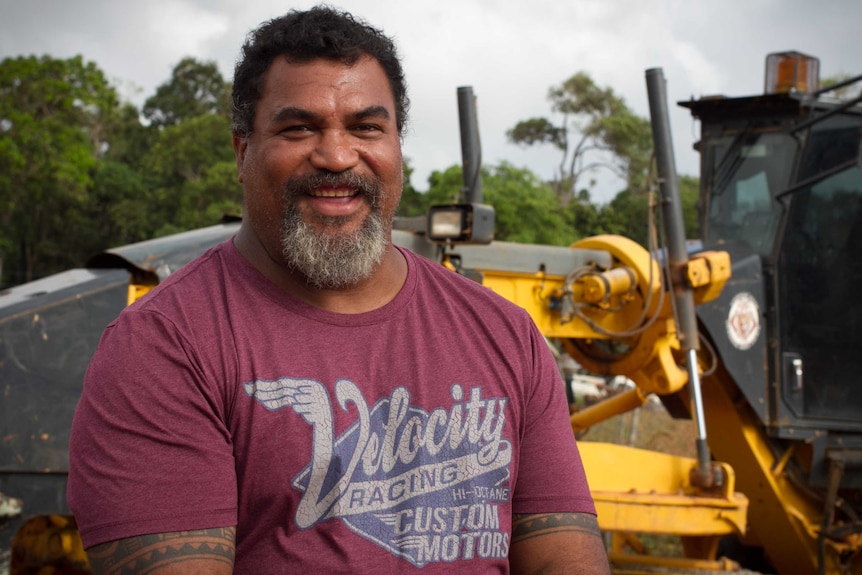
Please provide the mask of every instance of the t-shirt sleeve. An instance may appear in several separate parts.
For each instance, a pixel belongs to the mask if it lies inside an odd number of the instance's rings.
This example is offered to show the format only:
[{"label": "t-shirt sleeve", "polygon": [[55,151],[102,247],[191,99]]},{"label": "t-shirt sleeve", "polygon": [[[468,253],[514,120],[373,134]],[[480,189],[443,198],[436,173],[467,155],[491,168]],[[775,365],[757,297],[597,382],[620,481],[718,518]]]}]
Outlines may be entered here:
[{"label": "t-shirt sleeve", "polygon": [[535,326],[531,325],[531,346],[533,373],[526,397],[526,417],[522,436],[517,479],[513,499],[513,512],[517,514],[572,512],[596,513],[570,421],[565,391],[557,365],[546,341]]},{"label": "t-shirt sleeve", "polygon": [[206,378],[189,344],[175,326],[157,313],[128,309],[104,334],[86,374],[82,394],[73,422],[70,443],[70,470],[67,490],[68,502],[76,518],[85,547],[136,535],[236,525],[236,478],[231,440],[226,421],[229,408],[220,384]]}]

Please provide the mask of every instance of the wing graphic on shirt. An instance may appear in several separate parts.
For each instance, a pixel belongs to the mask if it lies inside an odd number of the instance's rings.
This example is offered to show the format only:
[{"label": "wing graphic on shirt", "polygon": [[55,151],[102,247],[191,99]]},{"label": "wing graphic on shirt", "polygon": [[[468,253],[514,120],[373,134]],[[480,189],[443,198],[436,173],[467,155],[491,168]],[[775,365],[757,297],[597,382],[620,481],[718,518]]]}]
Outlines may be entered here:
[{"label": "wing graphic on shirt", "polygon": [[[339,504],[339,500],[349,485],[354,471],[360,460],[362,449],[355,449],[352,453],[336,456],[332,406],[326,387],[318,381],[285,377],[272,381],[257,380],[243,384],[246,393],[262,404],[268,411],[277,411],[289,406],[308,423],[312,425],[313,431],[312,460],[309,465],[310,475],[305,493],[297,507],[295,519],[298,528],[305,529],[328,517],[328,513]],[[348,402],[357,406],[359,423],[358,446],[364,446],[368,439],[369,431],[368,408],[361,393],[354,383],[343,378],[335,383],[335,396],[340,407],[346,411]],[[331,480],[327,479],[334,462],[338,471]]]},{"label": "wing graphic on shirt", "polygon": [[[403,552],[406,551],[415,551],[423,547],[426,543],[426,538],[419,535],[409,535],[404,537],[396,538],[394,541],[396,547]],[[419,566],[422,566],[421,562]]]},{"label": "wing graphic on shirt", "polygon": [[398,513],[379,513],[375,515],[379,521],[392,528],[395,528],[400,514]]},{"label": "wing graphic on shirt", "polygon": [[329,399],[325,387],[319,382],[309,379],[281,378],[273,381],[258,380],[251,382],[244,383],[244,388],[247,394],[253,397],[264,406],[267,410],[276,411],[286,407],[290,407],[310,424],[321,423],[321,417],[326,416],[329,409]]}]

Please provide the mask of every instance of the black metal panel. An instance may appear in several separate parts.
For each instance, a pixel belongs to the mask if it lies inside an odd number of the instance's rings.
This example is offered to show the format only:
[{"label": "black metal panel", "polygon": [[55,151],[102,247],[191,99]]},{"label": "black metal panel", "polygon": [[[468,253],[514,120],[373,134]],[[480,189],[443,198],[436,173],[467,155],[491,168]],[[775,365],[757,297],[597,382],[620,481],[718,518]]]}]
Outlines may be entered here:
[{"label": "black metal panel", "polygon": [[857,288],[862,282],[862,259],[859,255],[862,244],[862,168],[855,167],[795,193],[792,198],[777,266],[777,301],[781,321],[779,334],[782,376],[780,414],[789,425],[839,431],[862,431],[862,299]]},{"label": "black metal panel", "polygon": [[[766,316],[766,305],[761,258],[747,247],[740,245],[724,244],[710,247],[713,249],[722,249],[730,253],[732,263],[732,276],[717,299],[697,307],[697,312],[702,328],[709,335],[719,359],[734,380],[762,423],[767,426],[769,420]],[[743,313],[754,308],[740,307],[740,303],[756,302],[757,326],[747,323],[741,326],[739,322],[750,322],[753,318]]]},{"label": "black metal panel", "polygon": [[[0,474],[25,472],[66,471],[68,467],[68,443],[71,421],[80,393],[85,370],[105,327],[125,307],[128,295],[129,273],[122,270],[87,271],[83,274],[72,274],[81,281],[58,290],[35,292],[23,299],[19,293],[0,296]],[[43,288],[52,282],[61,286],[71,272],[43,281]],[[8,496],[19,497],[15,492],[5,492]]]},{"label": "black metal panel", "polygon": [[27,519],[35,515],[70,513],[65,498],[68,463],[68,442],[72,418],[80,395],[84,372],[106,325],[117,316],[127,303],[130,273],[124,269],[104,270],[86,270],[76,269],[10,289],[0,295],[0,493],[23,501],[23,514],[6,520],[0,527],[0,552],[8,552],[15,534]]},{"label": "black metal panel", "polygon": [[772,116],[790,116],[803,114],[803,104],[799,95],[793,94],[772,94],[737,98],[715,97],[696,100],[677,102],[680,106],[690,109],[693,116],[697,117],[705,122],[718,121],[730,118],[739,120],[753,118],[762,119]]}]

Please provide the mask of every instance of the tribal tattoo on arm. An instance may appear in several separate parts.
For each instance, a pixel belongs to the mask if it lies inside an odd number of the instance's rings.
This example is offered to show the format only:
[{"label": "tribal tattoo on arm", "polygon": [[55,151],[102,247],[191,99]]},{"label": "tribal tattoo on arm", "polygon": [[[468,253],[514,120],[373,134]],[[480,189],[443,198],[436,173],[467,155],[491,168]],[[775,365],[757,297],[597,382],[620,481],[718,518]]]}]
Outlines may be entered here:
[{"label": "tribal tattoo on arm", "polygon": [[93,572],[99,575],[160,575],[205,573],[214,575],[232,573],[234,563],[236,527],[229,527],[145,535],[108,542],[91,548],[87,552]]},{"label": "tribal tattoo on arm", "polygon": [[600,538],[600,532],[596,516],[580,513],[549,513],[547,514],[517,514],[513,516],[512,529],[512,543],[528,540],[535,537],[551,534],[562,533],[578,533],[594,535]]},{"label": "tribal tattoo on arm", "polygon": [[509,550],[510,569],[513,574],[546,575],[567,575],[574,573],[585,575],[610,575],[610,566],[596,516],[584,513],[544,513],[513,515],[511,544]]}]

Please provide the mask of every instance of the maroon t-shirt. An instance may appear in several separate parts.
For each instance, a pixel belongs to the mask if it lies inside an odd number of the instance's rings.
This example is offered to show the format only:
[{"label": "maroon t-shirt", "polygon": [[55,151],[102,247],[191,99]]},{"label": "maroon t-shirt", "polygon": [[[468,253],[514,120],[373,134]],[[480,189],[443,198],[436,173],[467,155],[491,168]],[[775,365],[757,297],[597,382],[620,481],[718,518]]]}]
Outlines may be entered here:
[{"label": "maroon t-shirt", "polygon": [[551,352],[526,312],[483,287],[403,249],[409,268],[406,284],[392,302],[367,314],[345,315],[321,310],[285,294],[248,263],[228,240],[178,271],[108,326],[89,368],[72,429],[68,497],[86,547],[135,535],[237,525],[236,573],[401,572],[421,567],[423,572],[507,572],[512,513],[595,512],[568,419],[564,390]]}]

